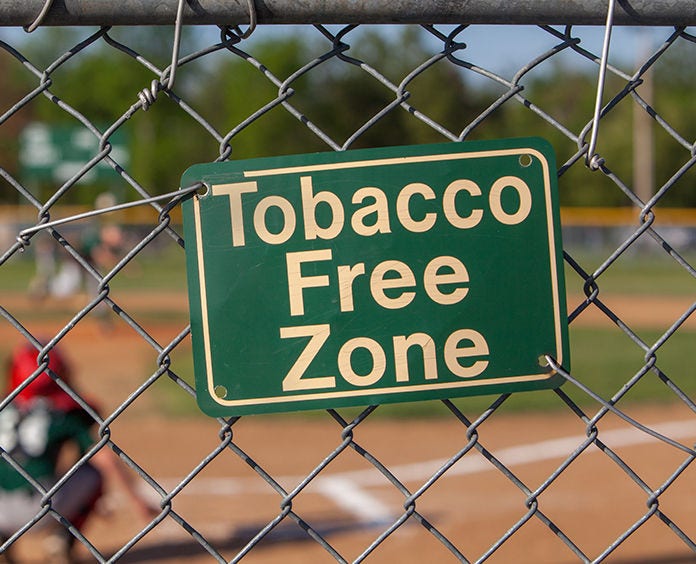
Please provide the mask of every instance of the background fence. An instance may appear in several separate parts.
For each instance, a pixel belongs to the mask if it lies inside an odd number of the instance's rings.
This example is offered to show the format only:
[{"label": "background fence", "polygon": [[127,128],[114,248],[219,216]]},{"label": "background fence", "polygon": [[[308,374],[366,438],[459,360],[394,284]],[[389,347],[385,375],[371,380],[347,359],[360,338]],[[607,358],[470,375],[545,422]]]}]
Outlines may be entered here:
[{"label": "background fence", "polygon": [[[153,518],[137,522],[119,494],[106,498],[112,514],[77,527],[51,505],[59,488],[34,484],[43,497],[41,509],[0,546],[24,559],[39,558],[35,524],[45,515],[76,537],[76,555],[86,561],[177,559],[268,561],[546,561],[688,562],[696,558],[694,298],[692,219],[696,126],[696,39],[685,26],[696,21],[692,2],[600,3],[521,2],[501,9],[492,2],[378,2],[361,12],[354,3],[278,2],[259,3],[130,3],[123,11],[108,3],[4,3],[0,13],[0,67],[4,83],[0,97],[0,198],[10,207],[0,227],[0,354],[8,359],[16,344],[31,343],[44,369],[46,356],[58,346],[74,365],[74,382],[61,384],[94,418],[99,432],[92,451],[63,470],[70,477],[100,449],[112,449],[159,510]],[[573,369],[557,368],[567,381],[557,390],[397,406],[213,420],[198,414],[193,397],[178,179],[190,164],[264,155],[533,135],[547,137],[556,150],[563,218]],[[0,414],[16,403],[14,392],[0,401]],[[1,459],[22,472],[5,444]],[[99,403],[98,415],[88,406],[87,396]],[[615,206],[600,213],[590,205]],[[305,24],[288,28],[262,24]]]}]

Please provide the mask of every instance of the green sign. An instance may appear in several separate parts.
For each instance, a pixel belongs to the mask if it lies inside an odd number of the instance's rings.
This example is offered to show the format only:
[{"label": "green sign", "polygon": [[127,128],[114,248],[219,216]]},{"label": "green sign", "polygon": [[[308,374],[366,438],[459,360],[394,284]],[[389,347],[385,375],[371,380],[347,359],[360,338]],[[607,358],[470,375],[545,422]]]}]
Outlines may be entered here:
[{"label": "green sign", "polygon": [[184,173],[182,187],[202,182],[208,189],[183,203],[197,399],[201,408],[210,415],[232,415],[398,402],[557,387],[563,380],[539,360],[548,354],[568,367],[568,342],[555,167],[552,149],[543,139],[533,138],[358,150],[196,165]]},{"label": "green sign", "polygon": [[[80,127],[56,124],[48,125],[39,122],[27,125],[20,134],[20,147],[19,160],[24,177],[39,180],[45,180],[63,183],[85,168],[87,164],[99,154],[99,140],[90,130]],[[129,163],[129,154],[126,135],[120,128],[110,136],[108,141],[111,145],[110,157],[125,168]],[[102,160],[92,167],[81,177],[80,182],[114,182],[120,178],[109,164]]]}]

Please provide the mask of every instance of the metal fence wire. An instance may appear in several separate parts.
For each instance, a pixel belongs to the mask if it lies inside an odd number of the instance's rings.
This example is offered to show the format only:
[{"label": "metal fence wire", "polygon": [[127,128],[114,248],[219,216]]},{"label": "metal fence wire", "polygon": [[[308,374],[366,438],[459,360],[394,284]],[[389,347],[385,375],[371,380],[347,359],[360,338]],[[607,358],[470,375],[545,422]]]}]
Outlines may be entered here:
[{"label": "metal fence wire", "polygon": [[[16,344],[30,344],[40,364],[17,390],[3,395],[0,413],[13,410],[23,389],[46,371],[97,425],[97,438],[84,456],[62,468],[58,483],[37,482],[3,439],[0,457],[31,484],[41,503],[0,546],[7,558],[41,546],[29,542],[47,521],[67,532],[80,559],[100,561],[198,558],[202,561],[444,561],[651,562],[696,560],[694,367],[691,322],[695,271],[689,259],[690,230],[661,221],[661,208],[690,199],[696,155],[693,130],[696,38],[686,29],[691,3],[645,3],[663,10],[640,21],[658,43],[634,61],[613,62],[611,34],[631,16],[623,5],[588,2],[588,14],[528,14],[521,2],[505,22],[540,26],[506,26],[503,60],[491,61],[492,42],[455,7],[445,13],[426,1],[421,20],[414,11],[356,13],[339,1],[324,22],[321,5],[305,22],[283,2],[276,11],[239,2],[230,8],[238,25],[213,25],[186,3],[165,3],[169,12],[138,6],[95,22],[89,11],[119,3],[90,3],[71,20],[71,4],[26,2],[2,9],[6,27],[0,31],[0,68],[3,75],[0,171],[3,203],[15,206],[3,218],[0,254],[0,351],[8,358]],[[596,186],[609,201],[633,211],[633,222],[614,229],[591,249],[573,243],[599,236],[589,230],[564,232],[573,370],[551,363],[567,382],[557,390],[440,401],[437,418],[385,417],[386,406],[322,411],[292,418],[273,416],[211,419],[195,413],[185,292],[175,284],[185,276],[180,204],[190,191],[180,191],[176,181],[190,164],[240,158],[258,131],[264,144],[290,127],[285,152],[342,151],[393,140],[395,124],[411,123],[425,143],[539,134],[551,139],[559,159],[559,190],[568,201]],[[111,521],[72,523],[57,502],[61,488],[102,450],[109,450],[157,510],[140,523],[117,497]],[[57,160],[46,177],[32,176],[19,167],[19,133],[28,125],[61,124],[81,132],[92,148],[76,161]],[[670,155],[647,196],[636,187],[642,174],[630,170],[634,113],[646,118]],[[67,297],[41,296],[23,281],[42,253],[71,266],[73,275],[89,281],[81,292]],[[460,100],[452,113],[430,113],[417,84],[437,71],[445,83],[431,83],[429,96],[463,81],[476,104]],[[120,223],[123,239],[108,262],[96,263],[79,240],[92,226]],[[317,78],[353,73],[380,93],[378,105],[367,106],[356,91],[316,92]],[[647,78],[679,51],[677,75],[687,94],[680,99],[660,97],[660,80],[647,92]],[[301,37],[303,60],[282,66],[266,40]],[[392,37],[399,31],[380,22],[406,20],[412,43],[384,42],[386,54],[365,47],[372,32]],[[58,348],[76,364],[70,381],[49,366],[49,356]],[[107,168],[115,200],[94,202],[101,189],[89,176]],[[521,397],[542,397],[553,407],[541,414],[513,409]],[[588,41],[576,22],[595,24],[602,34]],[[126,157],[115,150],[125,132],[135,150]],[[291,30],[263,24],[282,21],[288,22],[305,24]],[[532,97],[531,82],[538,79],[546,86]],[[55,286],[59,275],[53,270],[43,282]],[[135,27],[144,23],[170,23],[166,28]],[[507,440],[494,435],[508,421]],[[492,512],[507,507],[502,520],[493,521]],[[241,71],[221,76],[222,64]],[[510,68],[518,51],[530,54]],[[45,23],[78,26],[46,29]],[[562,71],[583,66],[580,76]],[[424,21],[437,12],[441,24]],[[550,107],[554,94],[566,101]],[[34,163],[51,157],[33,153]],[[139,79],[126,81],[126,68]]]}]

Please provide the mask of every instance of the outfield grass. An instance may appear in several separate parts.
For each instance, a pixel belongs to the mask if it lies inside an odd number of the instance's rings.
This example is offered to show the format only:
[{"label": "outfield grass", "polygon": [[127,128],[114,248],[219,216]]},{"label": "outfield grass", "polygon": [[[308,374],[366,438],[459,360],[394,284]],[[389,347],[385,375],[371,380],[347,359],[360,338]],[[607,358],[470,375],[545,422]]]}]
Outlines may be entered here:
[{"label": "outfield grass", "polygon": [[[168,247],[161,251],[144,250],[123,268],[110,282],[112,289],[122,291],[186,291],[185,255],[183,249],[173,242]],[[5,291],[25,291],[34,276],[36,268],[32,251],[13,255],[7,262],[0,266],[0,295]]]},{"label": "outfield grass", "polygon": [[[630,295],[694,295],[696,288],[696,280],[688,271],[672,257],[663,252],[642,253],[633,251],[620,257],[601,273],[597,281],[602,293]],[[603,253],[570,250],[570,255],[582,268],[588,274],[592,274],[603,265],[610,255],[610,250]],[[573,268],[566,264],[565,272],[566,284],[569,293],[583,294],[584,279]],[[690,265],[696,265],[696,256],[688,255],[684,257]]]},{"label": "outfield grass", "polygon": [[[639,371],[643,363],[644,352],[617,328],[592,328],[571,326],[572,375],[602,397],[608,399]],[[694,295],[694,281],[691,275],[669,257],[660,253],[643,256],[638,253],[632,253],[616,262],[600,279],[601,292],[606,294],[637,295]],[[184,252],[172,242],[162,253],[155,253],[148,250],[125,268],[111,283],[112,290],[122,292],[186,291]],[[692,398],[696,395],[696,379],[693,374],[696,358],[695,331],[680,329],[658,352],[658,366]],[[14,256],[0,267],[0,302],[3,292],[25,292],[34,272],[32,253]],[[516,393],[507,400],[505,410],[561,409],[564,405],[553,391]],[[626,397],[626,401],[669,401],[676,396],[650,371]],[[402,417],[439,415],[447,411],[440,401],[383,406],[377,411],[385,415]],[[176,387],[167,382],[162,384],[162,409],[171,414],[189,414],[198,412],[196,406]],[[458,399],[454,403],[468,413],[484,410],[495,398],[487,396]],[[174,369],[192,383],[192,364],[190,351],[176,352]],[[605,254],[570,253],[588,272],[603,262]],[[596,402],[570,384],[562,388],[576,402],[585,406],[597,406]],[[582,293],[582,280],[567,268],[567,285],[569,293]],[[656,331],[641,331],[641,337],[650,345],[660,337]],[[145,321],[155,316],[162,322],[166,314],[151,310],[138,318]],[[57,314],[38,309],[23,314],[30,318]]]},{"label": "outfield grass", "polygon": [[[620,257],[598,279],[602,293],[609,293],[636,295],[640,294],[693,295],[696,288],[694,277],[671,257],[662,252],[641,253],[634,251]],[[111,281],[111,288],[126,291],[186,291],[185,255],[183,250],[173,241],[160,251],[145,249]],[[25,291],[34,274],[35,266],[32,252],[15,255],[0,267],[0,291]],[[604,263],[611,252],[589,252],[570,249],[570,254],[587,273],[592,273]],[[565,269],[566,285],[570,293],[582,294],[584,280],[567,263]],[[696,256],[689,255],[685,257],[691,265],[696,265]]]},{"label": "outfield grass", "polygon": [[[571,375],[603,399],[610,399],[635,375],[639,372],[644,363],[644,352],[625,335],[616,331],[584,328],[571,329]],[[658,352],[658,367],[691,398],[696,397],[696,379],[694,373],[696,362],[696,332],[684,331],[675,333]],[[554,391],[533,391],[513,394],[504,404],[504,411],[556,410],[567,407]],[[652,372],[648,372],[625,396],[624,402],[668,402],[676,400],[676,395]],[[395,405],[382,407],[383,414],[403,417],[438,415],[449,411],[441,402],[424,402],[405,405]],[[490,405],[498,396],[487,396],[457,399],[452,402],[466,413],[479,413]],[[600,404],[570,383],[565,383],[562,389],[574,402],[590,411],[598,410]],[[649,332],[642,337],[653,342],[659,338],[658,332]]]},{"label": "outfield grass", "polygon": [[[571,329],[571,375],[606,401],[618,393],[628,381],[641,370],[644,363],[644,351],[624,334],[611,330],[581,327]],[[657,366],[680,388],[690,397],[696,397],[696,379],[694,373],[696,362],[696,331],[681,331],[672,336],[658,352]],[[547,411],[564,409],[566,405],[553,390],[514,393],[507,399],[503,411]],[[671,402],[677,397],[651,370],[628,392],[620,405],[639,402]],[[404,404],[386,404],[377,409],[377,415],[392,417],[438,417],[450,412],[441,401],[423,401]],[[161,388],[161,408],[171,416],[184,416],[200,413],[193,402],[177,387],[167,382]],[[478,414],[496,400],[498,396],[478,396],[453,400],[454,404],[466,414]],[[592,413],[600,408],[598,402],[569,382],[561,388],[576,403]],[[193,384],[192,360],[191,353],[179,351],[173,356],[173,369],[189,383]],[[345,418],[357,415],[363,408],[342,408],[338,410]],[[648,331],[641,337],[653,344],[660,336],[656,331]]]}]

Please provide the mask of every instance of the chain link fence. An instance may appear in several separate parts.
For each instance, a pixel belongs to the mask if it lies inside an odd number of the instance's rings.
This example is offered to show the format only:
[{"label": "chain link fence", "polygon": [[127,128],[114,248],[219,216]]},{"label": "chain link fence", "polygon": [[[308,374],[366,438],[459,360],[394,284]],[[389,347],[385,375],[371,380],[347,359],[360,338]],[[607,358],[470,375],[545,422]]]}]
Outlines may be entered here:
[{"label": "chain link fence", "polygon": [[[649,50],[632,49],[632,61],[612,59],[612,7],[593,10],[591,23],[609,22],[590,30],[569,25],[586,17],[575,14],[538,15],[539,26],[495,28],[457,25],[457,12],[402,28],[357,25],[390,18],[382,14],[351,14],[352,25],[304,24],[290,30],[261,24],[271,20],[269,7],[234,6],[237,22],[248,15],[250,26],[188,26],[192,8],[165,15],[175,28],[44,28],[41,23],[71,24],[66,10],[40,13],[27,1],[4,20],[28,27],[0,29],[0,70],[4,77],[0,125],[0,193],[6,205],[0,237],[0,350],[8,359],[16,345],[29,344],[39,364],[15,391],[4,393],[0,413],[14,412],[24,390],[45,371],[97,426],[96,438],[84,455],[63,465],[57,483],[36,481],[3,434],[2,462],[24,478],[40,500],[35,510],[1,542],[6,557],[42,559],[31,539],[49,529],[65,530],[83,561],[191,560],[210,561],[437,561],[594,562],[686,562],[696,558],[694,369],[692,225],[662,221],[661,209],[691,204],[696,132],[693,128],[696,39],[685,27],[643,27],[653,40]],[[551,363],[567,382],[558,390],[450,400],[400,408],[377,406],[300,415],[213,419],[195,414],[180,208],[191,190],[179,190],[178,179],[191,164],[262,155],[531,135],[549,138],[558,154],[561,201],[571,204],[611,203],[633,211],[634,223],[607,231],[566,225],[566,263],[573,370]],[[62,490],[105,450],[157,509],[138,522],[120,498],[113,498],[111,521],[72,522],[57,501]],[[97,24],[162,23],[155,12],[140,19],[125,11]],[[71,155],[58,150],[70,142],[55,132],[61,127],[83,140],[84,152]],[[48,362],[58,350],[75,364],[71,379]],[[683,24],[689,10],[672,6],[673,24]],[[632,151],[654,135],[655,143],[634,158]],[[664,69],[674,80],[650,80]],[[683,90],[680,99],[661,89]],[[522,12],[514,23],[531,23]],[[413,23],[413,11],[400,16]]]}]

